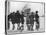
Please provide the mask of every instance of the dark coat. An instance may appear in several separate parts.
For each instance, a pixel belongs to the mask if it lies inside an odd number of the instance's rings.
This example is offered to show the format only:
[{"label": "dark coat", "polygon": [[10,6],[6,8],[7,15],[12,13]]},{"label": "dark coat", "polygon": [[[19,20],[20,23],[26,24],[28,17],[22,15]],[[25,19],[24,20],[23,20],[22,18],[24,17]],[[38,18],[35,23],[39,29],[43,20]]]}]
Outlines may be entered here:
[{"label": "dark coat", "polygon": [[20,23],[20,19],[21,17],[20,13],[16,13],[16,23]]},{"label": "dark coat", "polygon": [[34,15],[31,15],[29,16],[30,20],[30,24],[34,24]]},{"label": "dark coat", "polygon": [[21,14],[21,21],[23,25],[24,23],[24,16],[25,15]]},{"label": "dark coat", "polygon": [[11,18],[12,24],[13,24],[17,23],[15,21],[16,19],[14,18],[16,18],[14,13],[10,16],[13,16]]},{"label": "dark coat", "polygon": [[14,13],[10,13],[12,14],[8,15],[8,20],[11,19],[13,25],[14,24],[17,23],[15,21],[16,19],[14,18],[16,18]]},{"label": "dark coat", "polygon": [[39,18],[38,14],[35,14],[35,19],[38,24],[39,22]]},{"label": "dark coat", "polygon": [[12,14],[12,13],[8,15],[8,22],[10,18],[11,20]]},{"label": "dark coat", "polygon": [[24,22],[24,15],[22,13],[21,17],[21,21]]}]

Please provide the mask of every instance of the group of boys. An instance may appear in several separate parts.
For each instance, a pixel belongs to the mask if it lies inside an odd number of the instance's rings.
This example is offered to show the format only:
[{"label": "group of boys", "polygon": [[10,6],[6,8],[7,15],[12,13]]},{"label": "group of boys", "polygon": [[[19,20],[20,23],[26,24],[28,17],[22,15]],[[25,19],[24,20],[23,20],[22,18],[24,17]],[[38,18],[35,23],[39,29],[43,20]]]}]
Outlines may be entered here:
[{"label": "group of boys", "polygon": [[[24,30],[24,14],[23,14],[24,12],[22,12],[22,14],[19,13],[19,11],[17,11],[16,13],[14,12],[8,15],[8,30],[10,27],[9,27],[10,25],[9,21],[10,21],[10,18],[13,25],[13,28],[12,29],[14,30],[15,27],[15,23],[17,23],[18,26],[17,28],[18,30]],[[29,16],[29,19],[30,19],[30,23],[28,23],[28,20],[26,24],[27,24],[27,27],[29,31],[31,26],[31,30],[33,30],[33,26],[34,26],[34,21],[36,21],[37,25],[36,25],[36,28],[38,30],[39,29],[39,16],[38,16],[38,11],[36,11],[36,14],[34,15],[34,13],[32,12],[31,15]],[[20,28],[20,23],[22,24]],[[34,20],[34,18],[36,19]],[[30,25],[29,25],[30,24]]]}]

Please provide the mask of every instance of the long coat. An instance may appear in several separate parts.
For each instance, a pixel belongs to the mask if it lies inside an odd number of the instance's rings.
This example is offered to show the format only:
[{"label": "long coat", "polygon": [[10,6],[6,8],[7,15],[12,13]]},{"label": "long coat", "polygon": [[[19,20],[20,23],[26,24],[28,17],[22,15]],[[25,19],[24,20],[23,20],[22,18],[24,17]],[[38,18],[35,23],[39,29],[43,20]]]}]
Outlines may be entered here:
[{"label": "long coat", "polygon": [[21,21],[23,25],[24,23],[24,16],[25,15],[21,14]]},{"label": "long coat", "polygon": [[13,24],[17,23],[15,22],[16,18],[14,13],[10,13],[12,14],[8,15],[8,20],[11,19],[12,23]]},{"label": "long coat", "polygon": [[35,14],[35,19],[38,24],[39,22],[39,18],[38,14]]},{"label": "long coat", "polygon": [[30,20],[30,24],[34,24],[34,15],[31,15],[29,16]]},{"label": "long coat", "polygon": [[16,21],[15,19],[16,23],[20,23],[20,19],[21,17],[20,13],[16,13]]}]

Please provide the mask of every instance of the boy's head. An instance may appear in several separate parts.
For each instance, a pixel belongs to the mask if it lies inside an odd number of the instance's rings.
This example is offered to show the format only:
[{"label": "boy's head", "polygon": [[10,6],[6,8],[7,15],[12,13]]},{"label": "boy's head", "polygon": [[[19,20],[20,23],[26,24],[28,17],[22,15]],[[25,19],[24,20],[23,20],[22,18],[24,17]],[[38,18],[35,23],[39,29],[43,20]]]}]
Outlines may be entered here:
[{"label": "boy's head", "polygon": [[34,12],[31,12],[31,14],[34,14]]},{"label": "boy's head", "polygon": [[35,12],[38,13],[38,11]]},{"label": "boy's head", "polygon": [[17,10],[17,13],[19,13],[19,10]]},{"label": "boy's head", "polygon": [[14,11],[13,13],[15,13]]}]

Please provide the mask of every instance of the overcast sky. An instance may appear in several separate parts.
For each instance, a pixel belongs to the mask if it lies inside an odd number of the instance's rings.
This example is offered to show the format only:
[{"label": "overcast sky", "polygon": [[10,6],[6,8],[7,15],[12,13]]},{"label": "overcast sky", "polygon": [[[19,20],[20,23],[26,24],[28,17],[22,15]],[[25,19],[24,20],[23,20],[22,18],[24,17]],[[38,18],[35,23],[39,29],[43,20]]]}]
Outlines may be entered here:
[{"label": "overcast sky", "polygon": [[31,12],[39,11],[39,15],[43,15],[44,13],[44,4],[42,3],[33,3],[21,2],[11,2],[9,3],[10,5],[10,12],[16,11],[15,12],[18,10],[21,12],[21,10],[25,7],[23,6],[28,5],[26,7],[31,9],[30,13]]}]

